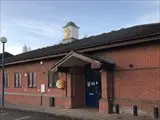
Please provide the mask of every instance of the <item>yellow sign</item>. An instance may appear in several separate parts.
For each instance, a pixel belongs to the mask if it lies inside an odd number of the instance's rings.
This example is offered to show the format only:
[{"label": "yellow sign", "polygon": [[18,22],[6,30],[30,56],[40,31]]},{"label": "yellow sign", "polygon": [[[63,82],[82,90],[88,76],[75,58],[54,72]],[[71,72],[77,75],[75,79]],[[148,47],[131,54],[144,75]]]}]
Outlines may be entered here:
[{"label": "yellow sign", "polygon": [[62,80],[57,80],[56,85],[57,88],[59,88],[63,89],[64,87],[64,81]]}]

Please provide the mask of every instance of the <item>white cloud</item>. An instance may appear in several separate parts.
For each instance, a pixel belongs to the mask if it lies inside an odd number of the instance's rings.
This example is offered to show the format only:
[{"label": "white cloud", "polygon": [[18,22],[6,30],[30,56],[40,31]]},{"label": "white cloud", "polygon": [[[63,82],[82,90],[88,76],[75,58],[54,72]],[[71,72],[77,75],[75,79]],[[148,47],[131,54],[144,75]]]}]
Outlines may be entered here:
[{"label": "white cloud", "polygon": [[[1,26],[0,35],[0,36],[4,36],[8,38],[8,41],[6,45],[6,51],[7,51],[13,54],[18,54],[22,52],[22,48],[25,43],[33,49],[31,50],[39,48],[46,45],[48,46],[49,45],[57,43],[56,39],[59,40],[62,36],[62,26],[61,26],[57,24],[51,24],[54,22],[41,21],[23,20],[14,20],[10,21],[3,21],[3,26]],[[52,41],[49,41],[50,40]]]},{"label": "white cloud", "polygon": [[27,20],[29,21],[18,21],[19,25],[19,26],[24,28],[29,32],[36,35],[37,37],[37,35],[42,36],[49,38],[51,38],[60,37],[61,35],[62,29],[61,31],[61,26],[59,25],[45,22],[35,21]]},{"label": "white cloud", "polygon": [[147,13],[139,17],[137,17],[137,20],[136,18],[134,23],[127,24],[126,26],[123,27],[130,27],[136,25],[144,24],[148,24],[153,23],[160,22],[160,15],[157,11],[157,13],[155,12],[154,12],[147,14]]},{"label": "white cloud", "polygon": [[13,45],[15,46],[11,45],[6,45],[6,51],[13,54],[14,55],[18,54],[22,52],[22,46],[20,45]]},{"label": "white cloud", "polygon": [[155,0],[151,1],[141,1],[142,5],[145,6],[147,7],[145,8],[149,8],[145,10],[147,11],[143,11],[143,12],[142,14],[140,10],[140,12],[137,16],[137,17],[133,22],[126,25],[123,27],[128,27],[136,25],[145,24],[160,22],[160,10],[159,12],[160,8],[160,1],[158,0]]},{"label": "white cloud", "polygon": [[3,36],[7,35],[7,29],[2,29],[1,27],[0,32],[0,36],[5,35]]},{"label": "white cloud", "polygon": [[153,13],[149,14],[147,16],[147,14],[142,16],[137,19],[137,22],[140,23],[145,24],[146,23],[150,23],[159,22],[159,16],[157,12],[157,14]]}]

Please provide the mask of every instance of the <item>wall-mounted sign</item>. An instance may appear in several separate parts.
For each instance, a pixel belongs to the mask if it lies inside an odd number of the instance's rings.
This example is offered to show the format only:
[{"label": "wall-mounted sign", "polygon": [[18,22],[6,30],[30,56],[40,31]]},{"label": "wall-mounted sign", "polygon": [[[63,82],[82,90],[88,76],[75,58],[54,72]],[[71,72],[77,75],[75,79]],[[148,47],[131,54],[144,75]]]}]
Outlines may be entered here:
[{"label": "wall-mounted sign", "polygon": [[89,93],[89,95],[94,95],[94,93]]},{"label": "wall-mounted sign", "polygon": [[90,82],[87,82],[87,86],[90,87]]},{"label": "wall-mounted sign", "polygon": [[41,93],[45,93],[45,84],[41,84]]},{"label": "wall-mounted sign", "polygon": [[63,89],[64,87],[64,81],[62,80],[57,80],[56,85],[57,88],[59,88]]},{"label": "wall-mounted sign", "polygon": [[94,86],[95,86],[95,82],[91,82],[91,85]]}]

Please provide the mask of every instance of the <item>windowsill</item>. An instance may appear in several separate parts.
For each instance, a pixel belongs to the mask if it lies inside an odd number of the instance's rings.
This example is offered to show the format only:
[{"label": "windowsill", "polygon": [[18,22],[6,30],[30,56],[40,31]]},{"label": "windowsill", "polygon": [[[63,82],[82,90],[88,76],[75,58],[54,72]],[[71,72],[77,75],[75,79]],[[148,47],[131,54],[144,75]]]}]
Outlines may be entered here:
[{"label": "windowsill", "polygon": [[48,87],[48,89],[58,89],[60,88],[54,87]]},{"label": "windowsill", "polygon": [[3,87],[6,88],[10,88],[8,87]]},{"label": "windowsill", "polygon": [[13,87],[16,88],[23,88],[21,87]]},{"label": "windowsill", "polygon": [[35,87],[27,87],[30,88],[37,88]]}]

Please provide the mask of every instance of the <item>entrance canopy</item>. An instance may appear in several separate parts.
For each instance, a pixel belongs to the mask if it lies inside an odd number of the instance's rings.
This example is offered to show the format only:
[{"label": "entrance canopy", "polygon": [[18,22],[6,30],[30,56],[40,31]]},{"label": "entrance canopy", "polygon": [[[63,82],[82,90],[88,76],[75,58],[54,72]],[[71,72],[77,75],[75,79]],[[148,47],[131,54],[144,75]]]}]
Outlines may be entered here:
[{"label": "entrance canopy", "polygon": [[50,70],[54,71],[58,71],[59,66],[60,67],[64,68],[75,67],[83,67],[90,64],[91,68],[94,69],[98,69],[102,67],[102,64],[103,66],[105,62],[106,64],[110,65],[112,64],[113,66],[113,62],[105,61],[106,62],[92,58],[85,55],[84,55],[71,51],[71,52],[55,64],[55,66]]}]

